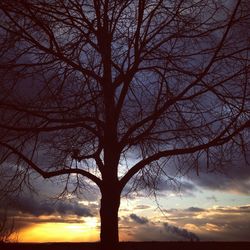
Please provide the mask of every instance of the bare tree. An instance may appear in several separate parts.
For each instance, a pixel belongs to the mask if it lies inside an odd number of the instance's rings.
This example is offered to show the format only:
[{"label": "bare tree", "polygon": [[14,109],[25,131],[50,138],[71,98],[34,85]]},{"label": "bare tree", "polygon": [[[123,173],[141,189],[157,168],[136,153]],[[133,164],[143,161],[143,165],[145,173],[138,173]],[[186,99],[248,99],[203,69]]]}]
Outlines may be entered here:
[{"label": "bare tree", "polygon": [[[100,215],[101,219],[101,242],[105,245],[118,243],[118,214],[121,192],[129,181],[133,188],[156,188],[161,176],[167,175],[168,163],[185,161],[191,165],[177,165],[180,171],[194,170],[199,173],[199,160],[205,160],[209,169],[216,169],[224,159],[236,157],[241,153],[247,153],[249,133],[246,129],[250,127],[249,50],[249,12],[245,1],[201,0],[152,0],[109,0],[17,0],[13,1],[1,0],[0,5],[0,54],[1,85],[0,102],[0,137],[2,173],[6,181],[4,185],[5,191],[13,192],[28,182],[29,174],[35,172],[45,178],[65,176],[65,191],[69,185],[74,185],[75,192],[84,190],[89,180],[97,185],[101,193]],[[247,35],[236,35],[243,26]],[[132,154],[134,161],[129,161]]]},{"label": "bare tree", "polygon": [[3,243],[5,243],[11,241],[11,236],[13,236],[15,230],[14,223],[14,219],[11,220],[8,218],[7,209],[3,211],[0,211],[0,244]]}]

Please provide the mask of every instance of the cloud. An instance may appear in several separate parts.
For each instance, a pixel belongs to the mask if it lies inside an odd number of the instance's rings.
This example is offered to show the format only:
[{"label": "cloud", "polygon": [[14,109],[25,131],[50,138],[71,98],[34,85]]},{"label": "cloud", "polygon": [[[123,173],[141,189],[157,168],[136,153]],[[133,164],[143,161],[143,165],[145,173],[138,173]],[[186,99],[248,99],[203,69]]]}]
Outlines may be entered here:
[{"label": "cloud", "polygon": [[250,205],[244,205],[246,206],[240,206],[239,209],[243,210],[241,211],[247,210],[245,211],[250,212]]},{"label": "cloud", "polygon": [[206,197],[207,200],[210,201],[218,202],[218,199],[213,195],[211,196]]},{"label": "cloud", "polygon": [[226,241],[248,241],[250,238],[250,205],[246,205],[242,206],[217,206],[210,208],[204,209],[200,208],[172,209],[166,210],[167,214],[168,221],[188,230],[192,230],[201,240]]},{"label": "cloud", "polygon": [[[190,207],[185,209],[171,209],[163,211],[167,214],[154,217],[146,218],[133,214],[129,216],[125,216],[121,217],[119,222],[120,226],[120,231],[122,240],[139,241],[171,241],[192,240],[194,241],[199,239],[202,241],[249,241],[250,237],[250,204],[238,206],[216,206],[209,208]],[[142,223],[138,223],[143,218],[148,222]]]},{"label": "cloud", "polygon": [[96,209],[91,205],[87,207],[82,204],[75,202],[77,201],[61,200],[56,201],[52,200],[42,201],[37,198],[26,196],[17,197],[13,197],[7,201],[0,203],[0,218],[2,214],[3,216],[5,209],[7,212],[7,216],[9,221],[14,221],[15,231],[19,232],[18,231],[22,229],[38,223],[85,223],[83,218],[87,217],[91,217],[95,216]]},{"label": "cloud", "polygon": [[180,228],[173,225],[170,225],[169,223],[165,223],[163,224],[166,231],[177,235],[182,237],[188,240],[193,241],[199,241],[199,237],[195,234],[183,228]]},{"label": "cloud", "polygon": [[[241,177],[241,175],[236,175],[232,177],[227,176],[222,174],[206,174],[200,175],[200,177],[192,180],[196,185],[202,188],[221,191],[226,192],[242,194],[249,195],[250,193],[250,177],[248,172],[246,170],[246,177]],[[245,171],[241,170],[238,170],[244,172],[245,172]],[[246,178],[247,175],[248,178]]]},{"label": "cloud", "polygon": [[133,209],[142,210],[152,208],[150,206],[146,205],[138,205]]},{"label": "cloud", "polygon": [[163,177],[159,177],[157,184],[154,189],[146,189],[146,188],[138,190],[133,190],[133,188],[131,188],[132,184],[128,183],[125,187],[122,193],[122,196],[127,198],[128,199],[132,199],[143,198],[147,197],[152,196],[155,194],[159,197],[164,197],[174,194],[172,193],[188,196],[194,196],[194,192],[197,191],[197,185],[192,182],[192,181],[184,179],[185,178],[174,178],[173,176],[173,180],[166,179]]},{"label": "cloud", "polygon": [[31,196],[30,197],[24,196],[21,197],[11,198],[8,202],[9,209],[17,211],[17,213],[20,213],[27,214],[35,216],[50,215],[59,215],[63,216],[68,215],[75,215],[80,217],[84,217],[93,216],[90,210],[86,207],[74,201],[70,202],[66,200],[64,201],[58,201],[56,202],[51,200],[46,202],[35,199]]},{"label": "cloud", "polygon": [[[198,187],[213,190],[217,190],[225,192],[236,193],[240,194],[249,195],[250,193],[250,166],[246,164],[240,155],[237,161],[230,161],[220,166],[216,166],[213,172],[209,172],[204,163],[201,162],[200,169],[200,173],[198,177],[194,172],[189,175],[189,181],[193,181],[191,182]],[[250,162],[250,155],[246,156],[248,162]],[[215,197],[211,197],[211,200],[217,201]]]},{"label": "cloud", "polygon": [[[184,163],[179,168],[174,164],[169,164],[166,170],[168,176],[173,177],[173,179],[163,176],[159,176],[155,188],[156,194],[159,196],[166,196],[173,193],[189,196],[194,196],[197,191],[207,190],[215,190],[230,193],[234,193],[248,195],[250,194],[250,166],[246,164],[246,163],[242,156],[239,155],[230,161],[221,162],[217,159],[211,160],[209,169],[207,169],[206,163],[207,161],[203,158],[200,159],[199,166],[199,176],[197,176],[196,172],[191,170],[185,172],[190,166]],[[149,193],[142,189],[137,193],[129,195],[129,198],[137,198],[141,196],[147,197]],[[217,198],[213,196],[210,196],[210,201],[218,202]],[[127,193],[130,190],[129,185],[134,186],[130,182],[126,189]],[[246,155],[247,161],[250,162],[250,154]],[[184,170],[179,172],[178,169]]]},{"label": "cloud", "polygon": [[192,195],[193,191],[194,191],[197,189],[195,185],[191,182],[183,179],[184,178],[173,178],[173,180],[166,179],[162,177],[161,177],[158,182],[157,187],[157,191],[166,193],[171,192],[171,193],[175,192],[179,193],[179,192],[186,195]]},{"label": "cloud", "polygon": [[196,207],[190,207],[186,209],[186,211],[193,212],[199,212],[206,211],[204,209]]},{"label": "cloud", "polygon": [[147,218],[143,217],[140,217],[135,214],[130,214],[130,218],[134,221],[139,224],[147,224],[149,222]]},{"label": "cloud", "polygon": [[155,223],[149,219],[147,217],[146,219],[147,223],[138,223],[138,218],[142,218],[141,217],[132,215],[133,219],[129,216],[124,216],[120,218],[119,225],[119,229],[122,242],[123,241],[162,241],[173,240],[177,240],[176,236],[172,237],[164,228],[162,223]]},{"label": "cloud", "polygon": [[132,240],[141,241],[178,241],[189,240],[198,241],[199,239],[197,235],[184,228],[182,228],[172,225],[163,221],[167,220],[165,218],[160,221],[155,221],[153,218],[151,219],[143,217],[133,214],[128,217],[122,217],[120,221],[120,233],[122,236],[122,240],[127,240],[134,241]]}]

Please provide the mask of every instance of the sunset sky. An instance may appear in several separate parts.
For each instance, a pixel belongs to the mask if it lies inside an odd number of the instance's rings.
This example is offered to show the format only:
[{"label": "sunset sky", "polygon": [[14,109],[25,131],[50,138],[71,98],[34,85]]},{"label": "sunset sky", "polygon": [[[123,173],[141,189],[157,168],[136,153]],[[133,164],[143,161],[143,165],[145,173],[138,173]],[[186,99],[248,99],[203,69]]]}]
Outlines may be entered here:
[{"label": "sunset sky", "polygon": [[[157,199],[153,195],[143,191],[123,195],[119,214],[120,222],[120,241],[157,241],[180,240],[239,241],[250,241],[250,168],[243,164],[231,164],[225,168],[225,173],[207,173],[201,170],[199,177],[192,173],[179,179],[176,185],[163,181],[156,193]],[[14,217],[19,242],[90,242],[99,240],[99,194],[94,185],[89,191],[83,192],[82,196],[78,198],[73,195],[68,195],[62,200],[51,199],[59,194],[63,187],[61,183],[53,179],[46,181],[36,177],[33,182],[38,194],[26,192],[19,198],[13,198],[9,200],[8,214]]]},{"label": "sunset sky", "polygon": [[[119,241],[250,241],[250,132],[249,45],[250,9],[245,1],[87,1],[14,1],[0,0],[0,29],[0,234],[3,218],[7,215],[9,229],[14,224],[14,232],[9,239],[15,242],[100,242],[100,189],[103,195],[102,204],[103,218],[116,210],[118,202],[117,198],[123,188],[119,213]],[[116,227],[109,231],[103,222],[102,239],[103,244],[118,243]],[[110,199],[114,209],[107,211]],[[117,216],[113,216],[113,225],[117,226]]]}]

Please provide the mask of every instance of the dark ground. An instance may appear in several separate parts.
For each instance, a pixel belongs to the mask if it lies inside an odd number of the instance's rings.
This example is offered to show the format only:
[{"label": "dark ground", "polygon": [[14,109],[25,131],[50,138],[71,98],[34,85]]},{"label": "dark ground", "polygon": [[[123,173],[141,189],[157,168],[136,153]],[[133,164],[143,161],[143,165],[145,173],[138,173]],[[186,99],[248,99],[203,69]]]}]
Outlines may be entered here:
[{"label": "dark ground", "polygon": [[[246,250],[250,249],[250,241],[248,242],[121,242],[118,248],[108,249],[106,250],[190,250],[204,250],[208,249],[213,250]],[[0,243],[0,250],[100,250],[100,245],[97,243],[43,243],[39,244],[23,243],[5,243],[7,244]]]}]

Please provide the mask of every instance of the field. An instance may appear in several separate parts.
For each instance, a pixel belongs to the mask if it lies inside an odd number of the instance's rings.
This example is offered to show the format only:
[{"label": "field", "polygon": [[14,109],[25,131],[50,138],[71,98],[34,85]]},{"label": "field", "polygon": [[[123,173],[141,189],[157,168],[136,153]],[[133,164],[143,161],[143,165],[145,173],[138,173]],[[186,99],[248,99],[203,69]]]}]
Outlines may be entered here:
[{"label": "field", "polygon": [[[169,250],[201,250],[209,249],[212,250],[227,250],[250,249],[250,242],[121,242],[117,248],[107,250]],[[20,243],[5,243],[7,244],[0,243],[0,250],[61,250],[99,250],[100,248],[99,243],[48,243],[34,244],[28,243],[30,244]]]}]

